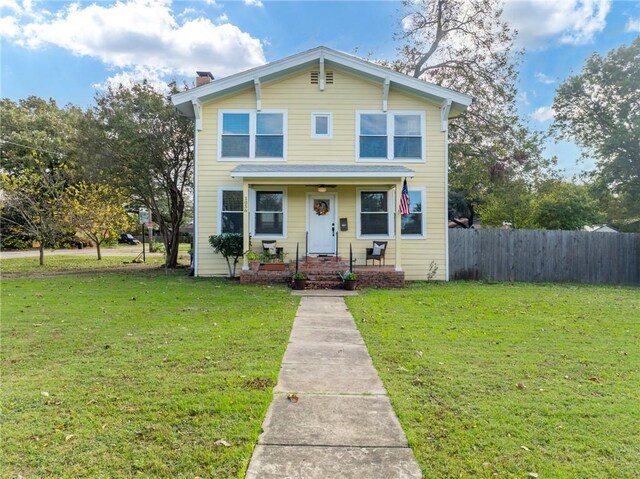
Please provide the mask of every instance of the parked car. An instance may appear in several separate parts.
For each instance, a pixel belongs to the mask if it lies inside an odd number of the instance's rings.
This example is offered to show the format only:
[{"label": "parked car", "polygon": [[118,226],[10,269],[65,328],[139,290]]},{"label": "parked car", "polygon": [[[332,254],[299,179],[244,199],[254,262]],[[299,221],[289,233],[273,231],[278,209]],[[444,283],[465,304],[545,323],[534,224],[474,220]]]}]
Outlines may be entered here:
[{"label": "parked car", "polygon": [[121,234],[118,240],[118,243],[122,244],[126,244],[135,245],[140,243],[140,241],[135,238],[130,234],[126,233],[128,234],[122,233],[124,234]]}]

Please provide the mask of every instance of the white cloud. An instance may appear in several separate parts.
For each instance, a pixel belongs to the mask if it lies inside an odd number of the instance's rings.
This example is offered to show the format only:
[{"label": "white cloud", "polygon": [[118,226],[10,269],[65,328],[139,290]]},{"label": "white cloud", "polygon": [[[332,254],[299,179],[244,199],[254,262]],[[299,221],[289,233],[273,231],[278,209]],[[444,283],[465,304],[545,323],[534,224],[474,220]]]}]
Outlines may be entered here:
[{"label": "white cloud", "polygon": [[606,18],[611,6],[611,0],[506,0],[504,11],[504,17],[519,33],[518,41],[519,45],[528,48],[540,48],[555,42],[574,45],[586,44],[593,40],[594,35],[602,31],[606,24]]},{"label": "white cloud", "polygon": [[0,18],[0,37],[8,38],[9,39],[17,37],[20,33],[20,28],[18,24],[18,20],[14,17],[11,16],[8,16]]},{"label": "white cloud", "polygon": [[626,25],[625,31],[628,32],[640,32],[640,18],[629,18],[628,22]]},{"label": "white cloud", "polygon": [[264,6],[262,1],[260,0],[244,0],[244,4],[249,6],[262,7]]},{"label": "white cloud", "polygon": [[0,9],[6,9],[10,10],[15,13],[21,13],[22,11],[22,7],[18,4],[16,0],[0,0]]},{"label": "white cloud", "polygon": [[557,82],[555,79],[541,72],[536,72],[535,74],[535,78],[541,83],[549,85],[549,84],[553,84]]},{"label": "white cloud", "polygon": [[543,106],[538,108],[533,112],[529,115],[535,120],[542,123],[553,119],[555,112],[551,106]]},{"label": "white cloud", "polygon": [[137,71],[154,71],[164,75],[193,75],[196,70],[211,70],[216,77],[222,77],[266,63],[262,42],[230,23],[214,24],[209,19],[200,17],[179,22],[172,12],[170,0],[130,0],[107,6],[72,4],[43,20],[25,21],[19,26],[19,32],[12,31],[9,24],[7,37],[16,43],[30,49],[38,49],[50,45],[61,47],[76,55],[97,58],[107,65],[127,70],[127,74],[132,75]]}]

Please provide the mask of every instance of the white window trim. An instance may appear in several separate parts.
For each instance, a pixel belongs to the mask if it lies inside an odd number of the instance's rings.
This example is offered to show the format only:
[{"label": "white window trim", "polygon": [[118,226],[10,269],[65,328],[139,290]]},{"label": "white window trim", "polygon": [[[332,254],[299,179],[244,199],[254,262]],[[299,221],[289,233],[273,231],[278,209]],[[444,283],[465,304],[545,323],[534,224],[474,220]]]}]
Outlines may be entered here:
[{"label": "white window trim", "polygon": [[[331,139],[333,134],[332,119],[332,112],[311,112],[311,137],[318,139]],[[328,116],[328,134],[316,134],[316,117]]]},{"label": "white window trim", "polygon": [[240,186],[219,186],[217,189],[217,226],[216,230],[218,235],[223,234],[222,229],[222,224],[223,202],[223,191],[241,191],[244,189]]},{"label": "white window trim", "polygon": [[[369,188],[356,188],[356,238],[359,239],[383,240],[394,239],[395,237],[395,196],[393,188],[389,189],[383,188],[367,187]],[[387,192],[387,203],[388,227],[389,235],[377,235],[361,234],[361,192],[380,192],[382,191]]]},{"label": "white window trim", "polygon": [[401,234],[401,239],[414,240],[426,239],[426,187],[410,187],[407,189],[411,192],[419,191],[421,196],[421,200],[422,210],[421,212],[422,216],[422,235],[410,234]]},{"label": "white window trim", "polygon": [[[217,150],[217,160],[222,162],[271,161],[287,161],[288,129],[288,110],[282,109],[263,109],[258,112],[254,109],[218,109],[218,127]],[[283,115],[283,157],[256,157],[255,153],[257,113],[279,113]],[[230,113],[249,114],[249,130],[250,152],[249,157],[222,157],[223,114]]]},{"label": "white window trim", "polygon": [[[427,140],[426,133],[426,112],[423,110],[390,110],[386,111],[378,110],[356,110],[355,145],[356,157],[355,162],[387,162],[391,161],[399,163],[426,163],[426,144]],[[362,114],[377,114],[386,115],[387,121],[387,157],[373,158],[360,158],[360,118]],[[395,159],[393,155],[394,145],[394,134],[395,126],[394,115],[419,115],[421,119],[421,136],[422,140],[421,151],[422,155],[421,158],[401,158]]]},{"label": "white window trim", "polygon": [[[257,188],[251,188],[249,192],[250,200],[249,206],[250,220],[250,233],[252,238],[265,239],[286,239],[287,237],[288,200],[287,187],[279,186],[261,186]],[[282,192],[283,196],[283,220],[282,225],[283,231],[282,235],[264,234],[256,234],[255,229],[256,199],[256,192],[260,191],[273,191]]]}]

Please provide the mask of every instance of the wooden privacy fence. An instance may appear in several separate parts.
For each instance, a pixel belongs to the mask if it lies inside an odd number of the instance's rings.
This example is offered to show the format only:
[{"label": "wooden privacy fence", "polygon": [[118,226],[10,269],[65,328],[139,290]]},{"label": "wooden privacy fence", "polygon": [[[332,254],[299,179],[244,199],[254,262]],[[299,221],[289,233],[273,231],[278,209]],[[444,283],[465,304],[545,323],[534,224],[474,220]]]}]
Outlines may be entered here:
[{"label": "wooden privacy fence", "polygon": [[640,283],[640,234],[624,233],[606,233],[574,231],[519,230],[484,229],[451,229],[449,233],[449,263],[451,279],[488,279],[502,281],[561,281],[591,283]]}]

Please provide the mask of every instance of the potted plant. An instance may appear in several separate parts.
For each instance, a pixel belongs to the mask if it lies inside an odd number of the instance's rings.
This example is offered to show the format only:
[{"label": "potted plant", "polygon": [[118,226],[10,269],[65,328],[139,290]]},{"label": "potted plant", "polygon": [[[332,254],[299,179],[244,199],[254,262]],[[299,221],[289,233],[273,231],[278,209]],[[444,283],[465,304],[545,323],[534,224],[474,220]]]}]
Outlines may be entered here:
[{"label": "potted plant", "polygon": [[298,272],[294,274],[293,279],[293,289],[298,290],[303,290],[306,288],[307,278],[305,274],[301,272]]},{"label": "potted plant", "polygon": [[356,289],[356,281],[357,279],[356,274],[350,271],[345,271],[347,272],[341,273],[339,275],[343,282],[344,289],[347,290],[352,291]]},{"label": "potted plant", "polygon": [[261,255],[261,263],[260,268],[267,271],[286,271],[286,266],[284,262],[284,253],[280,256],[274,255],[266,252]]},{"label": "potted plant", "polygon": [[259,271],[261,260],[261,256],[257,253],[253,251],[249,250],[246,254],[247,259],[248,259],[250,271],[255,272]]}]

